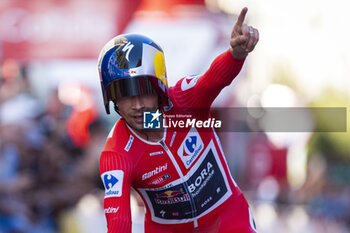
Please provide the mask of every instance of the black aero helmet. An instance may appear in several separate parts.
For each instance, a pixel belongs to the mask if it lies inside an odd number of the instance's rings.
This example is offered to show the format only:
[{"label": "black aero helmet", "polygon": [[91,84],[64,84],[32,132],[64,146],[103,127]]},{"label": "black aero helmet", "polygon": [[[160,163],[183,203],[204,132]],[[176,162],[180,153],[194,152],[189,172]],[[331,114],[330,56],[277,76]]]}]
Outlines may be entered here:
[{"label": "black aero helmet", "polygon": [[167,78],[163,50],[154,41],[147,37],[139,34],[125,34],[117,36],[111,40],[105,45],[100,53],[98,60],[98,66],[105,108],[108,115],[110,113],[109,106],[109,100],[115,103],[118,99],[129,96],[133,96],[145,94],[158,94],[160,97],[164,106],[169,106]]}]

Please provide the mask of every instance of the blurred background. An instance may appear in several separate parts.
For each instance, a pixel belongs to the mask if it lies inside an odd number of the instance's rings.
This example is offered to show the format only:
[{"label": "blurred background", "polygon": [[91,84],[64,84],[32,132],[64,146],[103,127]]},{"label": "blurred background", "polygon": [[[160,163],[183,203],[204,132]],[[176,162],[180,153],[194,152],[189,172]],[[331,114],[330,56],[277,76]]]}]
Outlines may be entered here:
[{"label": "blurred background", "polygon": [[[349,126],[342,132],[329,132],[336,119],[312,112],[313,107],[350,107],[350,38],[348,6],[347,1],[293,0],[280,1],[276,0],[99,0],[0,0],[0,233],[45,232],[79,233],[106,232],[106,224],[103,207],[103,187],[99,175],[99,156],[110,128],[118,117],[116,113],[107,116],[104,111],[97,68],[97,58],[104,44],[118,34],[130,32],[144,34],[159,42],[165,54],[169,83],[173,86],[182,76],[203,73],[217,55],[228,49],[230,34],[238,13],[245,5],[249,8],[245,22],[259,29],[260,40],[254,52],[248,56],[242,71],[230,87],[225,88],[214,103],[215,107],[310,107],[311,132],[269,133],[221,132],[220,136],[231,172],[250,203],[259,232],[314,233],[337,233],[350,232],[350,143]],[[144,208],[138,196],[133,191],[132,202],[133,232],[143,232],[143,218]],[[242,122],[249,127],[254,127],[254,122]]]}]

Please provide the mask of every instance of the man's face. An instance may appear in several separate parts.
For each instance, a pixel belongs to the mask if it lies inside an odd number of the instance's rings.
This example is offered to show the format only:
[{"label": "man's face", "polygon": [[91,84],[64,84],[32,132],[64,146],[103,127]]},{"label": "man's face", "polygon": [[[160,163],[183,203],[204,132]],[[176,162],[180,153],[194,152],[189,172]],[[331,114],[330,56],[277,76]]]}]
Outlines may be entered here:
[{"label": "man's face", "polygon": [[132,128],[138,130],[142,130],[143,128],[143,111],[145,110],[149,110],[153,111],[157,109],[158,107],[158,95],[156,94],[148,94],[150,95],[145,95],[126,97],[120,99],[115,102],[118,106],[121,115]]}]

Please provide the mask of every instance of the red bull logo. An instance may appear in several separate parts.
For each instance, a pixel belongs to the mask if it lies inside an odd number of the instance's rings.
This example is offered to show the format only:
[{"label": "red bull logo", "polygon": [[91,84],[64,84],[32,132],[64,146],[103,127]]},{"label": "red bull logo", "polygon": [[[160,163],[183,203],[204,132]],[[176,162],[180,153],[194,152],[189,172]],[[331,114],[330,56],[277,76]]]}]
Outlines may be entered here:
[{"label": "red bull logo", "polygon": [[157,196],[157,198],[171,198],[177,196],[181,194],[184,194],[182,190],[175,191],[169,190],[167,191],[163,192],[165,193],[156,194]]},{"label": "red bull logo", "polygon": [[189,201],[190,199],[190,198],[189,194],[183,192],[182,189],[180,190],[168,190],[162,193],[156,194],[155,202],[158,204],[163,204],[161,205],[169,204],[173,204],[181,202]]},{"label": "red bull logo", "polygon": [[128,75],[132,74],[136,74],[136,71],[132,70],[130,70],[123,73],[126,74],[130,74]]}]

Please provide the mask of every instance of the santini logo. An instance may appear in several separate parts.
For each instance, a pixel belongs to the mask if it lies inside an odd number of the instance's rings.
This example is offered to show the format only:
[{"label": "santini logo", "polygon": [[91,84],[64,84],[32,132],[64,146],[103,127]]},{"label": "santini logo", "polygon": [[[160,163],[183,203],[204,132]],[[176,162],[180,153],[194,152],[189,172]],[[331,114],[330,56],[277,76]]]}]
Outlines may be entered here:
[{"label": "santini logo", "polygon": [[104,209],[104,213],[117,213],[119,209],[119,205],[117,208],[111,207],[107,207],[109,208]]},{"label": "santini logo", "polygon": [[157,167],[153,170],[150,172],[144,173],[142,176],[142,180],[144,180],[154,176],[155,175],[163,171],[167,170],[167,163],[164,165],[162,165]]}]

